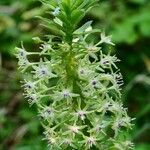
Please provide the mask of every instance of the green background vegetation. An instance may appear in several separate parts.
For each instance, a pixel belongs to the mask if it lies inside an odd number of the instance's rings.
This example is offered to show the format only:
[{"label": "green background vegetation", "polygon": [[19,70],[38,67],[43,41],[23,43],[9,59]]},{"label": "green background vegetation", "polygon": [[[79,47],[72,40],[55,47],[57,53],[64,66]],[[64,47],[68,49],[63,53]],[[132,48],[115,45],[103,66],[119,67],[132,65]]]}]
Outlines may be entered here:
[{"label": "green background vegetation", "polygon": [[[34,106],[30,109],[26,100],[23,99],[20,81],[21,77],[17,69],[17,61],[14,56],[14,47],[20,45],[20,41],[24,41],[25,47],[31,50],[36,48],[32,41],[32,37],[39,36],[41,37],[50,33],[50,31],[41,25],[41,21],[34,16],[43,15],[49,16],[47,8],[41,6],[40,2],[31,0],[0,0],[0,150],[12,150],[10,149],[19,150],[48,150],[47,145],[45,141],[41,140],[43,138],[42,134],[43,130],[39,122],[40,122],[37,116],[37,111]],[[88,20],[94,20],[93,23],[94,27],[100,28],[108,34],[112,34],[113,41],[116,45],[114,52],[121,61],[118,65],[124,77],[123,96],[124,105],[129,108],[128,114],[132,117],[137,119],[134,122],[135,125],[130,137],[134,142],[136,146],[136,150],[149,150],[150,148],[150,93],[150,0],[101,0],[100,5],[91,10],[83,20],[82,23]],[[91,38],[99,38],[95,36]]]}]

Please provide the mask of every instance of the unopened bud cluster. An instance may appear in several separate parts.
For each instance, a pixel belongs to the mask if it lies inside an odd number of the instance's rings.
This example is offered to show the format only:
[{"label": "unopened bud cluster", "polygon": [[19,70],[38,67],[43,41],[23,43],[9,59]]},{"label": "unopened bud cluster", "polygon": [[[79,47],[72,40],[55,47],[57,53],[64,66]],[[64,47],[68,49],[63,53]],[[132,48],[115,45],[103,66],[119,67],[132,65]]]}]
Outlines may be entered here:
[{"label": "unopened bud cluster", "polygon": [[[37,105],[42,124],[45,130],[44,134],[49,146],[51,150],[73,150],[71,149],[80,150],[96,149],[103,150],[124,150],[133,149],[133,144],[125,137],[128,130],[132,128],[131,119],[127,114],[127,109],[122,106],[120,88],[123,83],[121,74],[115,63],[119,61],[116,56],[111,56],[110,53],[105,54],[102,49],[103,45],[107,44],[112,47],[114,44],[111,40],[111,36],[107,36],[98,30],[92,29],[90,21],[86,23],[80,28],[76,29],[76,25],[85,14],[85,13],[90,7],[94,5],[95,0],[84,0],[86,1],[78,0],[61,0],[51,2],[41,1],[51,9],[51,13],[55,19],[50,20],[55,26],[61,34],[50,36],[47,42],[42,41],[40,38],[34,38],[34,40],[38,39],[40,45],[39,50],[33,52],[26,51],[24,47],[16,48],[17,52],[16,56],[19,60],[19,67],[24,75],[23,87],[25,91],[24,95],[27,99],[30,105]],[[100,37],[99,42],[89,42],[89,36],[99,31]],[[33,56],[39,59],[39,61],[32,61],[30,56]]]}]

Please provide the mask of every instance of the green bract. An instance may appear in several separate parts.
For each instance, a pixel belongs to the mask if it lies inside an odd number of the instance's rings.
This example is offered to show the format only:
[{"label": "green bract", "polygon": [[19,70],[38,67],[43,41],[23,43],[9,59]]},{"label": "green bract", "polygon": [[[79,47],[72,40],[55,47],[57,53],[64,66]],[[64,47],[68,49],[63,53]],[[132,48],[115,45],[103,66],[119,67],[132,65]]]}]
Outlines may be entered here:
[{"label": "green bract", "polygon": [[[25,94],[29,101],[30,105],[35,104],[37,105],[43,126],[45,129],[45,137],[51,150],[70,150],[74,149],[81,150],[93,149],[98,150],[125,150],[132,149],[133,147],[132,143],[127,139],[126,134],[132,126],[131,122],[132,120],[127,114],[127,109],[123,108],[121,101],[120,87],[122,84],[122,77],[115,63],[119,61],[115,56],[111,56],[110,53],[106,55],[102,51],[102,44],[108,44],[111,46],[115,45],[111,41],[111,36],[105,36],[105,33],[100,33],[100,30],[92,29],[92,21],[87,22],[82,27],[77,28],[78,23],[85,15],[87,11],[98,2],[95,0],[50,0],[52,1],[41,0],[43,4],[50,8],[51,15],[53,15],[53,19],[41,18],[46,22],[46,26],[55,34],[47,37],[50,37],[46,43],[39,38],[32,38],[41,44],[40,48],[40,52],[28,52],[23,48],[16,48],[18,53],[16,54],[19,59],[20,70],[25,73],[24,78],[25,78],[24,83]],[[100,34],[100,41],[97,43],[88,41],[87,37],[96,32]],[[28,59],[30,55],[35,55],[40,61],[34,62]]]}]

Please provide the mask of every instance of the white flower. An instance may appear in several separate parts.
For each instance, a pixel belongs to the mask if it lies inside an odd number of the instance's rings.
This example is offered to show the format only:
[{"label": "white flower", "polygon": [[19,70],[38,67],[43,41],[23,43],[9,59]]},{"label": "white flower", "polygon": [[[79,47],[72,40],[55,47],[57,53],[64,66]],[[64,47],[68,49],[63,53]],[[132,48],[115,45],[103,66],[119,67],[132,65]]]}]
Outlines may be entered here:
[{"label": "white flower", "polygon": [[91,44],[88,45],[87,43],[85,47],[86,48],[86,52],[88,57],[92,57],[94,59],[96,60],[94,61],[98,60],[96,53],[97,52],[101,49],[98,47],[97,47],[91,43]]},{"label": "white flower", "polygon": [[15,48],[17,52],[16,55],[17,58],[19,59],[18,64],[20,69],[26,69],[30,64],[30,63],[27,58],[28,52],[24,49],[23,45],[22,48],[18,48],[18,47]]},{"label": "white flower", "polygon": [[37,94],[27,94],[26,98],[28,98],[28,101],[30,105],[32,105],[38,101],[39,97],[38,98]]},{"label": "white flower", "polygon": [[[79,110],[76,112],[72,114],[76,117],[76,119],[77,121],[79,117],[83,122],[85,119],[87,114],[92,113],[85,110]],[[74,119],[74,118],[73,117],[73,119]]]},{"label": "white flower", "polygon": [[78,133],[80,128],[80,127],[73,125],[75,126],[69,126],[69,129],[74,133]]},{"label": "white flower", "polygon": [[85,145],[86,149],[87,150],[87,149],[91,149],[92,146],[96,146],[97,145],[97,141],[99,141],[99,139],[91,135],[89,137],[85,136],[84,135],[84,140],[78,143],[83,143]]},{"label": "white flower", "polygon": [[77,107],[75,112],[71,113],[73,116],[72,120],[77,121],[79,120],[77,119],[81,119],[83,122],[85,120],[86,116],[87,115],[94,112],[92,111],[94,110],[89,110],[91,111],[87,110],[88,108],[89,107],[85,107],[81,109],[81,101],[83,101],[79,98],[77,99],[78,107]]},{"label": "white flower", "polygon": [[81,134],[82,136],[82,132],[79,130],[85,129],[83,128],[88,127],[86,125],[80,126],[76,125],[76,121],[73,125],[67,125],[66,123],[66,125],[68,129],[68,130],[63,133],[63,135],[65,135],[69,136],[70,135],[74,138],[76,134]]},{"label": "white flower", "polygon": [[101,33],[101,39],[100,43],[106,43],[111,45],[115,45],[115,44],[111,42],[111,36],[105,36],[105,33]]},{"label": "white flower", "polygon": [[58,7],[57,7],[53,10],[52,14],[55,16],[58,16],[60,12],[60,8]]},{"label": "white flower", "polygon": [[41,77],[48,76],[49,75],[49,71],[47,67],[45,66],[40,66],[42,67],[38,67],[36,70],[36,72],[37,76]]},{"label": "white flower", "polygon": [[47,65],[41,64],[38,65],[40,66],[33,66],[33,69],[36,70],[32,72],[34,73],[36,78],[45,78],[43,77],[49,78],[58,77],[56,75],[51,72],[51,68]]},{"label": "white flower", "polygon": [[93,145],[96,145],[96,138],[95,138],[91,136],[92,137],[87,137],[86,142],[86,143],[90,149]]},{"label": "white flower", "polygon": [[25,82],[23,86],[25,91],[28,93],[30,93],[34,92],[36,88],[35,84],[37,83],[34,82],[25,80],[24,82]]},{"label": "white flower", "polygon": [[104,114],[108,111],[111,105],[110,101],[106,100],[108,101],[104,100],[103,101],[99,102],[101,103],[95,104],[95,107],[99,108],[97,110],[97,112],[102,112]]},{"label": "white flower", "polygon": [[54,109],[50,107],[46,106],[48,107],[44,107],[44,108],[40,115],[44,120],[51,119],[53,119],[54,115]]},{"label": "white flower", "polygon": [[66,89],[61,92],[62,98],[66,99],[70,97],[71,97],[71,92],[67,89]]},{"label": "white flower", "polygon": [[41,54],[48,52],[50,50],[52,50],[52,46],[49,44],[41,44],[41,46],[39,47],[42,51]]},{"label": "white flower", "polygon": [[118,116],[114,121],[112,128],[115,132],[115,138],[118,134],[118,132],[119,132],[121,127],[123,127],[130,128],[130,130],[132,126],[131,121],[135,119],[132,119],[128,116],[127,115],[127,113],[125,113],[126,116]]},{"label": "white flower", "polygon": [[[95,71],[93,66],[90,66],[90,67],[83,64],[84,65],[80,64],[79,68],[78,68],[78,75],[80,79],[83,79],[83,80],[89,80],[89,78],[91,78],[91,75],[93,77],[95,73]],[[82,62],[81,62],[82,63]]]},{"label": "white flower", "polygon": [[72,134],[74,138],[75,134],[82,134],[82,132],[80,130],[84,129],[86,126],[87,125],[82,126],[78,126],[74,123],[73,125],[68,125],[68,129],[70,130],[65,132],[67,133],[67,132]]},{"label": "white flower", "polygon": [[93,128],[91,128],[88,132],[93,134],[97,134],[98,135],[100,133],[104,133],[102,134],[106,135],[105,130],[105,129],[109,124],[109,122],[104,120],[98,119],[100,118],[94,118],[94,121],[91,122],[93,126]]},{"label": "white flower", "polygon": [[85,116],[87,112],[82,110],[79,110],[77,113],[77,114],[81,119],[82,120],[86,119],[85,118]]},{"label": "white flower", "polygon": [[64,142],[65,144],[70,145],[71,145],[72,141],[71,139],[65,139]]},{"label": "white flower", "polygon": [[94,88],[95,89],[99,88],[103,88],[103,86],[100,81],[99,78],[100,77],[96,77],[91,79],[90,78],[89,85],[88,84],[89,88]]},{"label": "white flower", "polygon": [[117,58],[114,54],[114,56],[109,55],[111,54],[106,55],[101,52],[103,51],[100,51],[100,66],[97,67],[98,71],[99,70],[102,68],[109,68],[109,70],[112,66],[116,69],[118,69],[118,68],[115,64],[115,63],[121,61],[118,59]]},{"label": "white flower", "polygon": [[117,102],[113,101],[112,100],[112,105],[108,108],[109,110],[110,111],[116,114],[118,114],[118,112],[120,112],[124,110],[122,103]]},{"label": "white flower", "polygon": [[18,61],[19,68],[23,69],[27,68],[30,64],[30,63],[27,58],[23,58]]},{"label": "white flower", "polygon": [[44,131],[45,137],[44,139],[46,139],[48,143],[48,147],[49,145],[50,149],[54,150],[52,149],[60,149],[59,144],[59,137],[56,136],[56,132],[53,130],[55,130],[57,126],[55,126],[51,128],[48,126],[46,126],[44,125],[46,129],[45,133]]},{"label": "white flower", "polygon": [[98,52],[99,51],[99,47],[94,46],[96,45],[90,44],[88,45],[86,45],[86,49],[90,52]]},{"label": "white flower", "polygon": [[78,97],[79,95],[75,93],[72,93],[70,89],[63,89],[63,90],[59,92],[60,91],[55,91],[54,96],[53,94],[53,98],[56,100],[54,101],[67,100],[67,104],[69,104],[73,97]]},{"label": "white flower", "polygon": [[19,60],[22,59],[26,59],[27,53],[25,49],[23,48],[19,48],[17,47],[15,48],[17,52],[16,56]]}]

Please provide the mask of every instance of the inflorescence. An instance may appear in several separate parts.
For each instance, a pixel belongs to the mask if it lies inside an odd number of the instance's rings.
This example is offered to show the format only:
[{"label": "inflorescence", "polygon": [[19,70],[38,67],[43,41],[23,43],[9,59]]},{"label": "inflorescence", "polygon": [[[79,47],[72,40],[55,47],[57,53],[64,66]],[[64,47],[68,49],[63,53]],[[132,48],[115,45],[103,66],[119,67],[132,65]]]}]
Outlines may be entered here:
[{"label": "inflorescence", "polygon": [[[78,29],[75,28],[79,22],[84,16],[87,11],[98,1],[94,0],[67,0],[51,1],[41,0],[43,4],[50,8],[53,17],[50,21],[53,25],[57,34],[49,36],[47,43],[38,38],[32,38],[40,43],[39,51],[27,52],[22,43],[22,48],[16,48],[17,53],[16,56],[19,60],[19,68],[24,75],[23,87],[25,92],[24,94],[30,105],[37,105],[42,124],[45,130],[44,134],[49,146],[51,150],[67,149],[86,150],[91,149],[108,150],[125,150],[132,149],[133,145],[127,138],[127,133],[132,127],[131,119],[127,114],[127,109],[123,107],[121,100],[121,86],[123,83],[121,74],[115,63],[119,61],[116,56],[111,56],[111,53],[105,54],[102,49],[103,49],[103,45],[115,46],[111,40],[111,36],[107,36],[99,30],[92,29],[92,20],[86,23]],[[100,33],[100,40],[97,42],[89,42],[90,35],[96,33]],[[30,58],[38,58],[40,61],[34,61]]]}]

